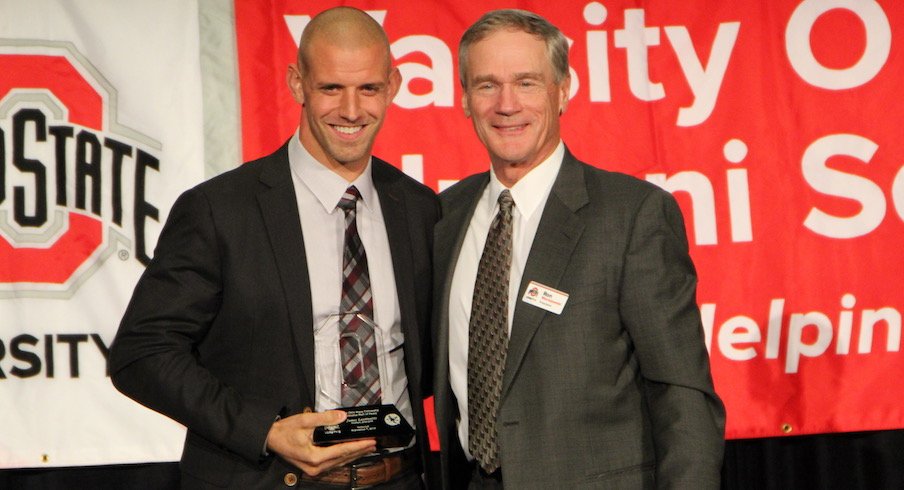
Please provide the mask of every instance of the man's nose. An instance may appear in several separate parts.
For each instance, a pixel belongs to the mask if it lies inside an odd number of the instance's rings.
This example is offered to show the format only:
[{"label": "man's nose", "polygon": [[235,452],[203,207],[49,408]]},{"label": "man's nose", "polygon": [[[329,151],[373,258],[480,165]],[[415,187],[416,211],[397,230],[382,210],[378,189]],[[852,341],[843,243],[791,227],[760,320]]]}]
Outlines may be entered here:
[{"label": "man's nose", "polygon": [[353,121],[357,120],[360,116],[360,104],[357,93],[353,90],[345,90],[341,97],[339,111],[339,115],[346,120]]},{"label": "man's nose", "polygon": [[501,114],[510,115],[519,112],[521,108],[520,100],[516,88],[513,84],[503,84],[500,89],[496,111]]}]

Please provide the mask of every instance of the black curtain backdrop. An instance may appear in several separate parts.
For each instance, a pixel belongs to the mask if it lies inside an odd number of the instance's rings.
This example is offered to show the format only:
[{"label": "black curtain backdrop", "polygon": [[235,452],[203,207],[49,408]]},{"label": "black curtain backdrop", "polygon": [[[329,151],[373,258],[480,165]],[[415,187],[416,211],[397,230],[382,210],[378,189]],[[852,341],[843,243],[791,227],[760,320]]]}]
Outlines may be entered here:
[{"label": "black curtain backdrop", "polygon": [[[881,490],[904,489],[904,430],[727,441],[722,486],[725,490],[744,489],[830,489],[847,490],[858,489]],[[176,463],[66,468],[7,470],[0,471],[0,489],[46,490],[67,489],[175,489],[179,487],[179,471]]]},{"label": "black curtain backdrop", "polygon": [[904,489],[904,430],[884,431],[727,441],[722,476],[722,489],[836,489],[840,490],[861,489],[880,490]]}]

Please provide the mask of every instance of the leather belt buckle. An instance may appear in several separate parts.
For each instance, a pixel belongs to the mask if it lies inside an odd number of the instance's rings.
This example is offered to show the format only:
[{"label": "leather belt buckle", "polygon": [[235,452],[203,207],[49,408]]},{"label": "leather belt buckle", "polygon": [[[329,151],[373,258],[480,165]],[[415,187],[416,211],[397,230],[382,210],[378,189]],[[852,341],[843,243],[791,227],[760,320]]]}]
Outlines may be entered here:
[{"label": "leather belt buckle", "polygon": [[359,478],[358,469],[362,467],[368,467],[376,464],[372,462],[367,462],[365,463],[353,463],[349,465],[349,484],[351,490],[357,490],[366,489],[374,484],[359,486]]},{"label": "leather belt buckle", "polygon": [[306,481],[322,483],[330,485],[340,485],[355,490],[360,490],[372,487],[379,484],[385,483],[416,466],[417,453],[409,449],[398,453],[366,458],[342,467],[335,468],[323,474],[313,477],[302,474],[302,479]]},{"label": "leather belt buckle", "polygon": [[[359,490],[369,488],[373,486],[387,482],[396,476],[402,470],[401,461],[401,455],[390,455],[375,459],[366,460],[348,465],[349,473],[349,484],[351,490]],[[391,464],[390,461],[394,463],[398,460],[398,464]]]}]

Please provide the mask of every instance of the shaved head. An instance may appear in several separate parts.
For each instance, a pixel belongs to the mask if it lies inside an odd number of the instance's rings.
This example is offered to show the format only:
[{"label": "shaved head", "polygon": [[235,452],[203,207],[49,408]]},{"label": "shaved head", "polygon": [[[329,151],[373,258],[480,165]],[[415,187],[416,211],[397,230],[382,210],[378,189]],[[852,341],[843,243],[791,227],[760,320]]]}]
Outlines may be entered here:
[{"label": "shaved head", "polygon": [[301,143],[316,160],[351,183],[370,163],[372,146],[390,105],[401,86],[401,74],[393,65],[388,39],[381,26],[362,10],[345,7],[338,7],[324,11],[313,18],[306,27],[299,42],[297,62],[288,67],[287,82],[294,98],[302,107],[299,136]]},{"label": "shaved head", "polygon": [[380,25],[371,17],[361,10],[349,7],[335,7],[322,12],[314,17],[303,31],[299,44],[298,55],[298,65],[303,74],[309,65],[311,48],[320,43],[326,42],[333,46],[349,50],[379,46],[385,47],[385,65],[388,73],[391,69],[391,58],[388,38]]}]

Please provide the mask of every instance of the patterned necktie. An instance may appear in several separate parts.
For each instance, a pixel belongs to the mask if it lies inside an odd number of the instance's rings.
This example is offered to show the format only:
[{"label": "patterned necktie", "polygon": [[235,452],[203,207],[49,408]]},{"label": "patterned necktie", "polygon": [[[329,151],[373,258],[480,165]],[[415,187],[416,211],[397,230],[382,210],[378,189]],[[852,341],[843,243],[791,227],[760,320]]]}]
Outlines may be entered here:
[{"label": "patterned necktie", "polygon": [[[343,380],[341,394],[341,404],[346,407],[381,403],[381,392],[374,328],[356,315],[342,315],[340,322],[340,339],[339,344],[343,369]],[[366,253],[357,229],[356,218],[356,204],[361,195],[355,186],[349,186],[338,205],[345,213],[345,244],[343,258],[343,277],[340,307],[341,313],[356,312],[373,320],[373,307]]]},{"label": "patterned necktie", "polygon": [[512,252],[512,208],[514,203],[509,190],[503,190],[498,197],[499,210],[490,227],[479,264],[472,302],[469,330],[468,363],[468,385],[469,450],[486,472],[491,473],[500,466],[498,445],[496,439],[496,425],[508,340],[507,317],[508,311],[509,275]]}]

